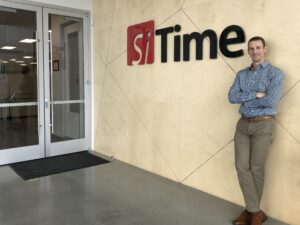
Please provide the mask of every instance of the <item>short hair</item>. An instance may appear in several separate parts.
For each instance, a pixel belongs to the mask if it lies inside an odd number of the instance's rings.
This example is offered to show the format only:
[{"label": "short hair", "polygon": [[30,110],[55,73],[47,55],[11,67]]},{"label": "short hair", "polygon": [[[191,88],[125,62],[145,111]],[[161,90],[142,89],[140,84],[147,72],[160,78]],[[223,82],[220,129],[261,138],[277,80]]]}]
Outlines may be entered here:
[{"label": "short hair", "polygon": [[251,38],[250,38],[248,42],[248,47],[249,45],[249,43],[252,41],[261,41],[263,45],[264,48],[266,45],[265,39],[259,36],[255,36]]}]

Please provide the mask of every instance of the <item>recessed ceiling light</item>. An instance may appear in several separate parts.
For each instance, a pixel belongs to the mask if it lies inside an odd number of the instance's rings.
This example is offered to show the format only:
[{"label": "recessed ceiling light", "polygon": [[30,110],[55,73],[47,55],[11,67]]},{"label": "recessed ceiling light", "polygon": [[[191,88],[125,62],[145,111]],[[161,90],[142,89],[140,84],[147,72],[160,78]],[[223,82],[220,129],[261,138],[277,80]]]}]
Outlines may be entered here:
[{"label": "recessed ceiling light", "polygon": [[30,64],[34,64],[33,65],[38,63],[34,62],[31,62]]},{"label": "recessed ceiling light", "polygon": [[14,61],[17,63],[24,63],[24,61]]},{"label": "recessed ceiling light", "polygon": [[4,46],[2,47],[1,48],[1,49],[10,50],[17,48],[14,46]]},{"label": "recessed ceiling light", "polygon": [[2,63],[8,63],[8,61],[2,61]]},{"label": "recessed ceiling light", "polygon": [[16,59],[10,59],[10,61],[16,61]]},{"label": "recessed ceiling light", "polygon": [[19,64],[22,66],[27,66],[27,64]]},{"label": "recessed ceiling light", "polygon": [[36,39],[24,39],[19,42],[26,43],[32,43],[36,42]]},{"label": "recessed ceiling light", "polygon": [[25,56],[22,58],[29,59],[33,58],[33,56]]}]

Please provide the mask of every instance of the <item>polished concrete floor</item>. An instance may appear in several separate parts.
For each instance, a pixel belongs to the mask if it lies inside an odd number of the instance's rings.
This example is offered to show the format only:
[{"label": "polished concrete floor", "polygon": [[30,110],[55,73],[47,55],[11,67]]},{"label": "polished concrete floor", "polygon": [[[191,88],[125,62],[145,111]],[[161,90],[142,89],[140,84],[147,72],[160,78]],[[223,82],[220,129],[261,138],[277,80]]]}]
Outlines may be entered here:
[{"label": "polished concrete floor", "polygon": [[[185,186],[118,161],[114,159],[111,163],[50,176],[31,180],[25,182],[7,166],[0,167],[0,225],[6,225],[230,225],[232,220],[242,211],[241,207],[191,188]],[[283,223],[270,219],[264,225],[285,225]]]}]

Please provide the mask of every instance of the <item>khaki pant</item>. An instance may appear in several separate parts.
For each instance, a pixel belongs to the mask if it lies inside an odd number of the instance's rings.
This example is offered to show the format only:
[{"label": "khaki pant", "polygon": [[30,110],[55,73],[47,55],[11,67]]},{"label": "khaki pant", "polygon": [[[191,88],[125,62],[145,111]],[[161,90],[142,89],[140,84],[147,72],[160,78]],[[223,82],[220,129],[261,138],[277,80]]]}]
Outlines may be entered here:
[{"label": "khaki pant", "polygon": [[235,135],[234,139],[235,147],[235,164],[241,189],[245,200],[246,208],[249,212],[256,212],[260,210],[260,201],[262,196],[264,183],[265,165],[270,145],[271,145],[275,131],[275,121],[274,119],[256,122],[250,122],[245,120],[241,118],[237,123]]}]

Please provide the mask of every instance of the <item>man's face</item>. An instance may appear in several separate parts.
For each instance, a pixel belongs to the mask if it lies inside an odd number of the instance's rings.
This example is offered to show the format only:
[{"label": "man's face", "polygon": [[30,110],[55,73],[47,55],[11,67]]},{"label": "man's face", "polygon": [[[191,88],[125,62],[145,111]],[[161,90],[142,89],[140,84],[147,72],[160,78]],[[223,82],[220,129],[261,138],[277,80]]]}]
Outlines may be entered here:
[{"label": "man's face", "polygon": [[262,41],[258,40],[256,41],[251,41],[248,45],[248,53],[251,58],[253,63],[261,63],[263,62],[265,58],[265,54],[267,50],[265,46],[264,48]]}]

